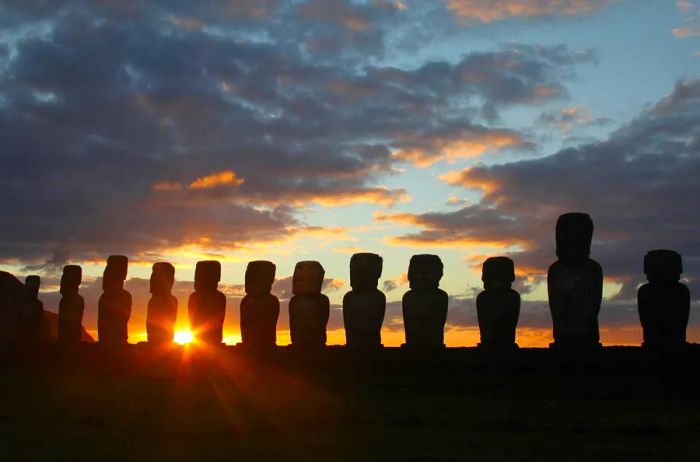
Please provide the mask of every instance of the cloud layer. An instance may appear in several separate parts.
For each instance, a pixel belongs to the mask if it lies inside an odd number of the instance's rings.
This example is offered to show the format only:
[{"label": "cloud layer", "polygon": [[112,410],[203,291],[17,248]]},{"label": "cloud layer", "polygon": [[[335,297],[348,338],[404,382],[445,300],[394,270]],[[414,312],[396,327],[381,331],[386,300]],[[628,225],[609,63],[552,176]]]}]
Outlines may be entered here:
[{"label": "cloud layer", "polygon": [[385,187],[386,178],[397,175],[403,163],[421,165],[502,151],[534,148],[528,135],[498,125],[499,110],[517,105],[536,105],[566,96],[565,83],[578,63],[591,61],[595,56],[563,48],[511,45],[496,51],[466,53],[457,61],[432,60],[399,67],[382,59],[388,46],[387,29],[396,26],[407,6],[400,2],[311,1],[307,2],[85,2],[76,0],[57,7],[46,2],[5,2],[0,10],[6,33],[0,43],[0,138],[2,142],[0,195],[7,198],[0,206],[3,217],[15,217],[0,224],[0,259],[6,262],[53,262],[86,259],[109,252],[135,254],[193,243],[215,242],[224,247],[287,237],[304,228],[297,210],[312,204],[331,206],[362,202],[390,206],[409,199],[405,189]]}]

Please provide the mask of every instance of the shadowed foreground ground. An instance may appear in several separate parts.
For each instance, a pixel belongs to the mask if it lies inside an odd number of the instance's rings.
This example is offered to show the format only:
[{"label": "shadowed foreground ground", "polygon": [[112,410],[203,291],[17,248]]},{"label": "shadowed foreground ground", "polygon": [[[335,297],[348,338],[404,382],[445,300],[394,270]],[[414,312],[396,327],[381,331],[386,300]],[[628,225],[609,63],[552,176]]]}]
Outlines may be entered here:
[{"label": "shadowed foreground ground", "polygon": [[[391,348],[374,357],[333,348],[307,360],[286,347],[255,361],[236,348],[196,352],[179,348],[163,352],[136,345],[120,352],[105,352],[96,345],[86,345],[82,350],[26,353],[21,360],[5,357],[0,375],[0,453],[5,460],[42,458],[160,460],[467,460],[697,460],[700,455],[700,388],[692,370],[685,370],[666,359],[653,358],[636,348],[607,348],[601,353],[577,359],[542,350],[523,350],[506,359],[492,359],[473,349],[456,349],[426,357]],[[697,369],[700,351],[692,349],[684,359]]]}]

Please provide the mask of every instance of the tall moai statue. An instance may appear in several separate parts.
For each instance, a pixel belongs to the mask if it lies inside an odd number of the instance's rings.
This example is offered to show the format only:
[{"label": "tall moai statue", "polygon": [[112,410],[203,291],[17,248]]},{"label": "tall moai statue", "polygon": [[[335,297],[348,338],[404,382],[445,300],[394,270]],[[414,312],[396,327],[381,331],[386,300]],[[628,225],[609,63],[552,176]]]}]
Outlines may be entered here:
[{"label": "tall moai statue", "polygon": [[124,282],[127,276],[128,266],[128,257],[121,255],[112,255],[108,257],[106,267],[103,274],[103,292],[98,302],[98,336],[100,344],[113,345],[119,345],[126,344],[128,339],[128,322],[131,314],[132,304],[132,295],[124,289]]},{"label": "tall moai statue", "polygon": [[383,260],[381,256],[371,253],[356,253],[350,259],[350,282],[352,290],[343,297],[343,317],[347,346],[353,348],[376,348],[381,347],[381,330],[386,308],[386,298],[383,292],[377,289],[378,281],[382,273]]},{"label": "tall moai statue", "polygon": [[82,337],[82,321],[84,310],[84,299],[79,293],[79,287],[82,281],[82,270],[80,266],[76,265],[68,265],[64,266],[60,284],[60,292],[62,296],[58,308],[58,338],[61,343],[68,344],[76,344],[80,342]]},{"label": "tall moai statue", "polygon": [[326,345],[326,329],[330,313],[330,303],[328,297],[321,293],[325,272],[321,264],[316,261],[301,261],[296,264],[293,276],[293,295],[289,303],[290,332],[292,345],[299,347],[320,347]]},{"label": "tall moai statue", "polygon": [[448,296],[443,290],[439,289],[439,282],[443,274],[443,264],[438,256],[424,254],[412,256],[409,264],[408,277],[411,290],[405,293],[402,300],[402,305],[406,343],[406,347],[413,348],[433,348],[444,347],[444,330],[448,309]]},{"label": "tall moai statue", "polygon": [[196,264],[194,285],[196,290],[190,295],[188,302],[188,311],[190,327],[196,340],[207,344],[218,345],[222,343],[223,337],[223,327],[226,309],[226,296],[217,289],[221,276],[221,264],[217,261],[201,261]]},{"label": "tall moai statue", "polygon": [[482,266],[482,280],[484,284],[484,290],[477,296],[476,303],[478,320],[481,338],[480,347],[499,350],[517,348],[515,338],[520,309],[520,294],[510,287],[515,279],[514,262],[508,257],[493,257],[487,259]]},{"label": "tall moai statue", "polygon": [[48,322],[45,316],[43,303],[38,298],[41,281],[40,277],[36,275],[31,275],[26,277],[25,282],[25,300],[23,314],[23,320],[25,340],[34,343],[48,341],[50,336]]},{"label": "tall moai statue", "polygon": [[171,294],[175,279],[175,269],[172,264],[165,262],[158,262],[152,265],[152,273],[150,279],[150,292],[152,295],[148,303],[146,325],[148,342],[155,344],[167,344],[173,342],[175,322],[177,318],[178,304],[177,298]]},{"label": "tall moai statue", "polygon": [[686,345],[686,331],[689,318],[690,304],[690,293],[687,286],[679,282],[680,276],[683,271],[681,255],[671,250],[655,250],[647,253],[644,259],[644,271],[649,282],[641,286],[638,291],[638,309],[643,331],[644,341],[642,346],[653,348],[657,347],[666,348],[681,347]]},{"label": "tall moai statue", "polygon": [[244,346],[256,349],[270,348],[276,346],[276,328],[280,310],[279,299],[270,292],[275,279],[276,266],[270,261],[253,261],[248,263],[245,274],[245,287],[246,295],[242,300],[240,306],[240,325],[242,342]]},{"label": "tall moai statue", "polygon": [[589,258],[594,225],[589,215],[582,213],[567,213],[559,217],[556,224],[556,252],[558,260],[550,266],[547,277],[549,305],[552,317],[554,343],[550,346],[565,348],[583,348],[600,346],[599,338],[598,315],[601,307],[603,284],[603,274],[601,266],[595,261]]}]

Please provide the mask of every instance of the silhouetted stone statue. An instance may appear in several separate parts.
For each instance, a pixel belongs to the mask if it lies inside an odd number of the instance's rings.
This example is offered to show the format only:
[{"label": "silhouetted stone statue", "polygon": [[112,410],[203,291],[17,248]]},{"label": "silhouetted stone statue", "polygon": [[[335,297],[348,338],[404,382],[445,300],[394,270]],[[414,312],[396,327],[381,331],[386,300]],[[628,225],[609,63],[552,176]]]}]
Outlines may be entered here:
[{"label": "silhouetted stone statue", "polygon": [[290,332],[292,345],[302,347],[317,347],[324,346],[326,342],[326,329],[330,313],[330,303],[328,298],[321,292],[325,271],[318,261],[301,261],[296,264],[293,276],[293,291],[294,295],[289,301]]},{"label": "silhouetted stone statue", "polygon": [[681,255],[674,251],[668,250],[656,250],[646,253],[644,260],[644,271],[649,282],[641,286],[638,291],[638,309],[643,331],[644,339],[643,346],[669,348],[686,346],[686,330],[689,318],[690,302],[690,293],[687,287],[680,282],[680,276],[683,271]]},{"label": "silhouetted stone statue", "polygon": [[98,336],[100,344],[115,345],[126,344],[128,339],[128,322],[131,314],[132,302],[131,294],[123,288],[128,269],[128,257],[120,255],[112,255],[108,257],[106,268],[103,274],[103,292],[98,303]]},{"label": "silhouetted stone statue", "polygon": [[67,344],[76,344],[81,341],[82,333],[82,321],[84,309],[84,299],[79,293],[79,287],[82,281],[82,270],[80,266],[74,265],[66,265],[63,269],[60,286],[61,299],[59,303],[58,312],[58,338],[60,342]]},{"label": "silhouetted stone statue", "polygon": [[429,348],[444,347],[444,330],[448,308],[448,296],[443,290],[439,289],[439,282],[443,274],[443,264],[437,255],[413,255],[409,263],[408,277],[411,289],[403,296],[402,305],[406,342],[406,346],[410,348]]},{"label": "silhouetted stone statue", "polygon": [[381,347],[381,330],[386,308],[386,296],[377,288],[378,280],[381,276],[383,261],[379,255],[371,253],[357,253],[352,256],[350,262],[350,282],[352,290],[343,297],[343,317],[347,346],[353,348],[376,348]]},{"label": "silhouetted stone statue", "polygon": [[253,261],[248,263],[245,275],[245,287],[246,295],[242,300],[240,306],[240,320],[241,336],[243,345],[255,349],[269,348],[276,345],[276,327],[280,309],[278,298],[270,293],[275,279],[276,266],[270,261]]},{"label": "silhouetted stone statue", "polygon": [[516,330],[520,309],[520,295],[510,287],[515,278],[514,265],[512,260],[506,257],[493,257],[487,259],[482,265],[482,280],[484,284],[484,290],[477,296],[476,303],[481,339],[480,347],[492,349],[510,349],[517,348],[515,341]]},{"label": "silhouetted stone statue", "polygon": [[217,261],[201,261],[196,264],[194,287],[195,291],[189,296],[188,309],[190,327],[196,340],[209,344],[221,344],[223,339],[223,327],[226,309],[226,296],[218,290],[218,285],[221,275],[221,264]]},{"label": "silhouetted stone statue", "polygon": [[14,344],[20,340],[21,328],[21,314],[24,308],[24,301],[26,294],[25,286],[16,278],[11,274],[4,271],[0,271],[0,344],[7,345]]},{"label": "silhouetted stone statue", "polygon": [[175,268],[170,263],[162,262],[157,262],[152,267],[152,273],[150,279],[150,292],[152,296],[148,303],[146,325],[148,342],[155,344],[172,343],[174,335],[174,328],[177,317],[178,305],[177,299],[171,293],[175,278]]},{"label": "silhouetted stone statue", "polygon": [[553,331],[554,343],[550,346],[566,348],[594,347],[600,346],[599,339],[598,316],[602,300],[603,278],[602,268],[597,262],[589,258],[593,231],[593,223],[589,215],[582,213],[567,213],[559,217],[556,226],[556,252],[559,260],[551,265],[548,272],[548,288],[549,304],[553,322]]},{"label": "silhouetted stone statue", "polygon": [[49,326],[44,314],[44,308],[43,304],[38,298],[41,281],[39,276],[35,275],[26,276],[25,283],[25,297],[23,313],[24,336],[26,341],[33,343],[44,342],[50,340]]}]

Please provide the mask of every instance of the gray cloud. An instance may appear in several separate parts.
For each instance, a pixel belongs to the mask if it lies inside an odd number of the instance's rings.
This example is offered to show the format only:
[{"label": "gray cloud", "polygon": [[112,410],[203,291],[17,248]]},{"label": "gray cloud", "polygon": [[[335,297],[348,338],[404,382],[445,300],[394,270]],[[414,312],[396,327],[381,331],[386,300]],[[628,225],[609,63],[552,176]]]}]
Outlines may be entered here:
[{"label": "gray cloud", "polygon": [[[321,2],[309,2],[302,7],[288,2],[84,2],[75,0],[57,7],[50,2],[5,2],[0,11],[8,30],[0,54],[0,136],[2,140],[0,194],[5,197],[0,212],[13,219],[0,223],[0,260],[19,260],[29,265],[54,264],[115,252],[133,254],[207,239],[227,247],[286,236],[303,229],[296,208],[313,202],[329,205],[359,201],[391,205],[406,198],[406,191],[381,187],[386,176],[398,174],[397,161],[436,161],[448,157],[449,145],[478,137],[487,150],[530,148],[532,143],[523,134],[492,125],[499,108],[519,104],[535,104],[567,95],[563,85],[577,63],[590,61],[590,56],[566,49],[513,45],[494,52],[465,54],[458,62],[435,61],[404,69],[380,61],[387,39],[385,28],[397,18],[395,2]],[[325,54],[313,51],[313,40],[332,34],[340,40],[339,49]],[[231,171],[239,181],[210,182],[205,189],[189,186]],[[413,153],[407,158],[392,156],[392,148]],[[506,137],[508,143],[488,143]]]}]

